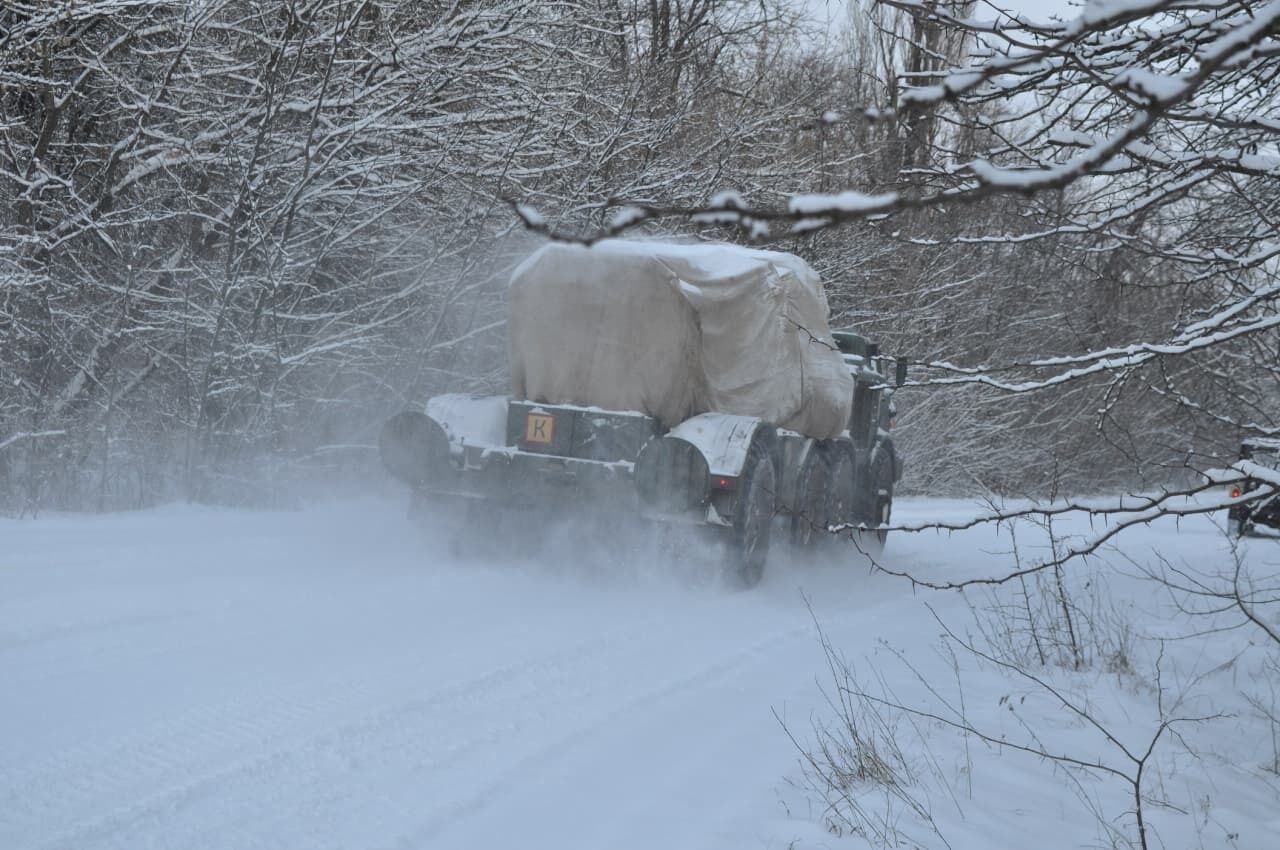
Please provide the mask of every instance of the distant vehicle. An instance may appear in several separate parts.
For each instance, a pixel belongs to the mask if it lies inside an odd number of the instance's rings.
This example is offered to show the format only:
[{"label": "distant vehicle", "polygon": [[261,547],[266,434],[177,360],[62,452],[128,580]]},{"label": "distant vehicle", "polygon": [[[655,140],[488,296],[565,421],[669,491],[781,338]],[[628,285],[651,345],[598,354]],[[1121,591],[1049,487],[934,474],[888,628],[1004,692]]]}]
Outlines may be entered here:
[{"label": "distant vehicle", "polygon": [[[1270,497],[1262,500],[1233,506],[1228,511],[1230,529],[1237,536],[1246,536],[1254,533],[1257,525],[1280,529],[1280,499]],[[1242,440],[1239,459],[1253,461],[1263,466],[1280,470],[1280,439],[1257,437]],[[1262,486],[1263,482],[1253,478],[1247,478],[1231,485],[1230,497],[1236,498]]]},{"label": "distant vehicle", "polygon": [[895,414],[892,393],[905,380],[905,364],[881,356],[876,346],[851,330],[830,331],[827,303],[816,273],[796,256],[716,243],[682,244],[608,239],[589,248],[555,243],[543,247],[514,271],[509,296],[511,397],[435,396],[419,411],[402,412],[386,422],[379,442],[386,469],[413,488],[415,505],[467,499],[482,511],[555,509],[607,511],[705,527],[724,544],[726,578],[746,588],[761,580],[772,536],[779,530],[800,546],[813,545],[831,525],[860,532],[864,546],[882,547],[903,462],[890,436]]}]

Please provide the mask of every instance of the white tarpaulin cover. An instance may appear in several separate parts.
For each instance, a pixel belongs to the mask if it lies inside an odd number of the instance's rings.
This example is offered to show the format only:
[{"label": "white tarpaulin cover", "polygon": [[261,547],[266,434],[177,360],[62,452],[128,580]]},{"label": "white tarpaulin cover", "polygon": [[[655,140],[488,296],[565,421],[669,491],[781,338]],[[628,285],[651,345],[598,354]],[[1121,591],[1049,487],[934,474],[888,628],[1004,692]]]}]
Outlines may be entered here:
[{"label": "white tarpaulin cover", "polygon": [[513,397],[542,403],[590,405],[612,410],[636,410],[653,416],[669,428],[694,415],[709,411],[755,416],[817,438],[832,438],[847,427],[854,384],[830,334],[826,300],[816,273],[796,256],[717,243],[694,244],[609,240],[588,247],[558,243],[546,244],[514,271],[509,296],[509,340]]}]

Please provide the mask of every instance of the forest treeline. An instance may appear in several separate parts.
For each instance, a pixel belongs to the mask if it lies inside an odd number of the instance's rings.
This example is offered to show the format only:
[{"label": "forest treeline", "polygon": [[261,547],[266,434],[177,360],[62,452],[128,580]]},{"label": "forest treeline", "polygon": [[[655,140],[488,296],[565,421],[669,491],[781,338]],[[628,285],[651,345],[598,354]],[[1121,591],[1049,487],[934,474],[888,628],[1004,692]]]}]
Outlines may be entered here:
[{"label": "forest treeline", "polygon": [[[626,213],[622,201],[698,205],[730,189],[754,206],[780,206],[795,193],[894,189],[926,173],[945,182],[948,164],[989,146],[1025,104],[1016,98],[923,110],[902,94],[973,49],[963,33],[888,6],[853,3],[839,26],[819,28],[776,0],[496,0],[481,3],[420,0],[5,0],[0,14],[0,510],[126,508],[175,499],[271,505],[305,482],[378,473],[373,443],[382,419],[439,391],[505,391],[504,285],[512,266],[539,243],[513,211],[512,201],[532,205],[562,229],[592,231]],[[1133,204],[1145,187],[1120,175],[977,204],[939,205],[826,231],[778,233],[768,244],[803,255],[825,278],[836,325],[854,326],[915,362],[991,368],[1102,349],[1157,335],[1208,303],[1190,257],[1151,244],[1197,246],[1207,227],[1228,231],[1267,212],[1189,188],[1177,203],[1135,211],[1105,233],[1077,224],[1104,208]],[[1252,351],[1210,351],[1027,394],[975,383],[929,384],[900,391],[899,440],[907,460],[907,492],[1026,494],[1153,484],[1230,450],[1242,417],[1270,424],[1269,392],[1253,365],[1276,354],[1274,338],[1256,339]],[[706,216],[641,232],[742,240],[750,234]]]}]

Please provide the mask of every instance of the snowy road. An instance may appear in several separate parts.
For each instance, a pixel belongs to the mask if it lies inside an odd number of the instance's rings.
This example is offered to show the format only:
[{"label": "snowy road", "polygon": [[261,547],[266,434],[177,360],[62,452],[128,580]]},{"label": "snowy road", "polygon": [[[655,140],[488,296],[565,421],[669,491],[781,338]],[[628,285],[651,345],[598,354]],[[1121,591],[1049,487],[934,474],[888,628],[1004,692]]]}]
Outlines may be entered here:
[{"label": "snowy road", "polygon": [[[6,850],[236,848],[769,848],[828,838],[787,782],[798,756],[773,715],[776,710],[804,728],[820,697],[814,680],[823,665],[806,597],[831,638],[855,654],[880,640],[907,642],[924,621],[919,602],[900,584],[848,563],[773,564],[761,588],[744,594],[722,590],[694,569],[571,556],[572,543],[534,563],[440,557],[386,504],[363,503],[273,515],[179,507],[117,516],[0,522],[0,844]],[[891,546],[892,560],[929,570],[956,556],[955,539],[901,535]],[[972,557],[984,557],[981,539],[967,543]]]},{"label": "snowy road", "polygon": [[851,571],[779,569],[757,593],[726,593],[687,571],[623,565],[617,574],[576,564],[452,562],[434,556],[398,514],[363,507],[268,515],[177,508],[134,515],[5,523],[0,592],[0,753],[0,848],[358,847],[759,846],[770,820],[785,819],[775,789],[795,758],[770,709],[810,703],[820,657],[800,590],[805,585],[825,617],[861,625],[897,593],[888,582]]}]

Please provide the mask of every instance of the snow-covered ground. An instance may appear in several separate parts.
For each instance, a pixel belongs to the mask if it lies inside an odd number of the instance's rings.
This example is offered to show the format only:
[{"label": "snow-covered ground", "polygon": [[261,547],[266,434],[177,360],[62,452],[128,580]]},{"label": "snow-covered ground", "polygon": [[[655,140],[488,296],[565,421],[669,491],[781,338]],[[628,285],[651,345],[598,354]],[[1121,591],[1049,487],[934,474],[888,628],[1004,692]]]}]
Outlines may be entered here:
[{"label": "snow-covered ground", "polygon": [[[865,846],[806,784],[796,744],[812,747],[814,722],[831,724],[833,690],[814,619],[868,691],[1011,740],[1036,740],[1049,750],[1129,769],[1115,744],[1032,682],[973,658],[943,641],[943,625],[979,640],[974,612],[995,604],[987,596],[914,592],[902,580],[872,573],[848,550],[816,560],[780,555],[754,592],[730,592],[709,579],[705,563],[669,562],[664,548],[596,536],[588,548],[567,528],[537,557],[504,557],[494,542],[464,557],[407,524],[400,503],[357,501],[284,514],[177,507],[109,516],[0,520],[0,847],[6,850],[236,848],[514,848],[832,848]],[[1206,633],[1207,619],[1182,617],[1139,571],[1162,555],[1193,570],[1230,564],[1229,546],[1209,518],[1137,529],[1115,550],[1069,571],[1067,581],[1093,625],[1084,670],[1032,667],[1037,677],[1079,700],[1118,741],[1140,753],[1163,718],[1226,713],[1207,722],[1179,724],[1158,743],[1143,789],[1169,806],[1147,805],[1151,847],[1280,847],[1280,802],[1274,770],[1279,729],[1259,713],[1280,707],[1280,685],[1262,666],[1278,653],[1251,628]],[[848,799],[926,847],[948,846],[924,824],[929,816],[952,849],[1108,846],[1133,832],[1131,788],[1115,776],[1093,779],[934,722],[883,712],[906,759],[898,777],[916,812],[875,783],[852,782]],[[1010,562],[1011,537],[983,528],[967,533],[896,535],[885,564],[933,578],[1000,569]],[[1276,575],[1280,541],[1251,539],[1242,550],[1255,575]],[[907,500],[897,518],[955,517],[973,510],[964,503]],[[1025,527],[1017,538],[1025,561],[1043,541]],[[1010,653],[1033,645],[1015,636]]]}]

